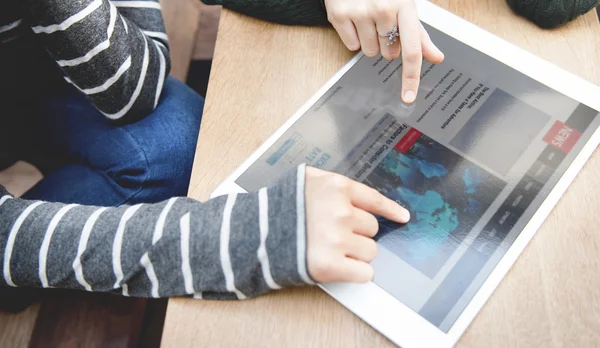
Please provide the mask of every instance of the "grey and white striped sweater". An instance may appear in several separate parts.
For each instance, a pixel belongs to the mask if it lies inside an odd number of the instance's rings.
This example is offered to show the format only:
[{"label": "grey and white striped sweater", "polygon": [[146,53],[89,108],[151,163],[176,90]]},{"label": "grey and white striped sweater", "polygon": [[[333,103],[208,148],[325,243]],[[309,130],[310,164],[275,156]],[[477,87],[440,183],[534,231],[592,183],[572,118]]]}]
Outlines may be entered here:
[{"label": "grey and white striped sweater", "polygon": [[[291,173],[278,183],[257,193],[233,195],[202,203],[186,198],[175,198],[161,203],[111,208],[28,201],[14,198],[0,185],[0,260],[2,264],[0,287],[50,287],[121,293],[128,296],[159,297],[188,296],[213,299],[242,299],[255,296],[272,289],[312,282],[307,272],[304,197],[304,166]],[[157,104],[164,80],[169,71],[168,43],[158,1],[58,0],[3,0],[0,4],[0,98],[25,95],[25,100],[68,81],[80,89],[99,110],[110,119],[129,122],[146,116]]]},{"label": "grey and white striped sweater", "polygon": [[[31,75],[27,88],[35,84],[49,84],[52,80],[49,75],[62,73],[64,79],[84,93],[89,99],[107,118],[124,122],[136,120],[150,114],[158,102],[164,81],[170,71],[170,63],[167,37],[158,0],[115,1],[103,0],[81,0],[75,1],[53,0],[3,0],[0,4],[0,62],[8,61],[0,71],[0,76],[4,76],[3,85],[13,87],[26,79],[29,70],[40,65],[45,67]],[[32,53],[31,46],[37,46],[41,49]],[[10,70],[21,70],[12,77]]]},{"label": "grey and white striped sweater", "polygon": [[304,195],[305,167],[300,165],[297,170],[289,173],[277,184],[254,193],[223,196],[203,203],[187,198],[174,198],[161,203],[108,208],[30,201],[14,198],[0,185],[0,258],[2,265],[0,287],[41,287],[65,288],[118,293],[128,296],[149,297],[187,296],[206,299],[243,299],[256,296],[270,290],[312,282],[307,270]]}]

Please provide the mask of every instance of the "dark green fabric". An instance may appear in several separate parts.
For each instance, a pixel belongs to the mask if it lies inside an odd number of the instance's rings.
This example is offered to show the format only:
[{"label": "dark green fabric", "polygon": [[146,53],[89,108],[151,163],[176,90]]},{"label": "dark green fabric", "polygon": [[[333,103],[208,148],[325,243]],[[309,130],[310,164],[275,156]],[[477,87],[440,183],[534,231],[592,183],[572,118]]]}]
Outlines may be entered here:
[{"label": "dark green fabric", "polygon": [[[205,4],[214,5],[220,5],[232,10],[261,19],[276,22],[281,24],[322,25],[328,24],[324,0],[202,0]],[[506,0],[509,5],[516,13],[525,17],[543,28],[551,28],[559,26],[591,10],[600,4],[600,0]]]},{"label": "dark green fabric", "polygon": [[542,28],[554,28],[566,23],[591,10],[600,4],[600,0],[506,0],[510,7],[518,14],[530,20]]},{"label": "dark green fabric", "polygon": [[323,0],[201,0],[208,5],[221,5],[226,8],[257,18],[282,24],[295,25],[328,25],[327,16]]}]

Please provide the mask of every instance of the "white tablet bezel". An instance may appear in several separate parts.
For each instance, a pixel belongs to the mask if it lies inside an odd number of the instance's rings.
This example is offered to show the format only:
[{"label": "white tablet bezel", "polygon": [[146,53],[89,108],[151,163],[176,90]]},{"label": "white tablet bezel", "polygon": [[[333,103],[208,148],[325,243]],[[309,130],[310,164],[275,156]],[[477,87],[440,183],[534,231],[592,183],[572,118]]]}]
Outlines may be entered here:
[{"label": "white tablet bezel", "polygon": [[[404,347],[449,347],[456,343],[519,256],[600,142],[600,127],[593,134],[509,249],[446,334],[403,304],[374,283],[360,284],[321,284],[320,287],[350,310],[393,342]],[[429,2],[417,1],[420,19],[429,25],[569,97],[600,111],[600,88],[492,34]],[[234,182],[266,151],[361,58],[363,54],[358,54],[339,71],[214,191],[211,197],[233,192],[247,192]]]}]

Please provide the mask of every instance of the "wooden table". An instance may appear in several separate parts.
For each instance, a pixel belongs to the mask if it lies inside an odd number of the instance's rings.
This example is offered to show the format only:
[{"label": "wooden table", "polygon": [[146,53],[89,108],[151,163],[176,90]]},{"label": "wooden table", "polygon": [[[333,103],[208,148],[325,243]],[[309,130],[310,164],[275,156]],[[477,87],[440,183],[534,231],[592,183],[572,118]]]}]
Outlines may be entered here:
[{"label": "wooden table", "polygon": [[[189,195],[205,201],[213,189],[247,157],[353,55],[343,47],[335,32],[329,29],[276,26],[224,10],[222,15]],[[479,347],[534,346],[555,347],[568,346],[573,347],[594,346],[600,342],[600,236],[598,229],[600,197],[600,156],[596,152],[525,251],[463,337],[458,345]],[[389,346],[388,341],[323,292],[314,287],[279,292],[242,302],[217,302],[178,299],[170,301],[162,341],[163,347],[355,347]],[[557,31],[543,31],[512,14],[503,0],[440,0],[434,2],[466,19],[595,83],[600,84],[600,28],[596,14],[591,13]]]}]

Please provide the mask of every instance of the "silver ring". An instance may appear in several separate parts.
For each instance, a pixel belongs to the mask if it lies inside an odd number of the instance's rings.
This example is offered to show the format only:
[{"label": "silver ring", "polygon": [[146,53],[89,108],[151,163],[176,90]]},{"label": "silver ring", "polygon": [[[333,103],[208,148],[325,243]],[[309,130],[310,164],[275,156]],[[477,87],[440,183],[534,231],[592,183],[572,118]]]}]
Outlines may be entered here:
[{"label": "silver ring", "polygon": [[394,26],[392,30],[385,34],[379,34],[380,37],[387,37],[388,39],[387,47],[388,46],[392,45],[397,42],[397,37],[399,37],[399,35],[398,26]]}]

